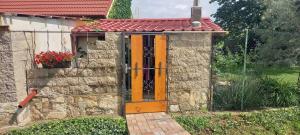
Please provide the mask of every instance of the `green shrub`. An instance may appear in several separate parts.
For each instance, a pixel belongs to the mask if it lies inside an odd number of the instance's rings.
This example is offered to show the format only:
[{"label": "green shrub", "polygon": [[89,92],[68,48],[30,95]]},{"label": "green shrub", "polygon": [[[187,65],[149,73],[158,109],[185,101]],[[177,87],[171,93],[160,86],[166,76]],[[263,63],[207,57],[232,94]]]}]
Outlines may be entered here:
[{"label": "green shrub", "polygon": [[244,109],[255,109],[265,107],[286,107],[298,105],[300,97],[299,95],[299,91],[296,86],[290,83],[266,77],[248,77],[245,82],[244,97],[242,93],[243,87],[243,78],[237,78],[231,81],[230,81],[229,85],[225,86],[216,86],[214,90],[214,108],[220,110],[239,110],[241,107],[242,96],[243,97],[243,103]]},{"label": "green shrub", "polygon": [[262,101],[262,105],[268,107],[286,107],[298,105],[299,101],[299,92],[296,86],[287,82],[281,81],[267,77],[265,77],[261,79],[260,78],[259,91],[258,95],[263,99]]},{"label": "green shrub", "polygon": [[244,57],[239,54],[231,53],[231,51],[227,48],[229,47],[224,47],[224,42],[221,42],[216,45],[214,60],[213,66],[213,70],[218,74],[226,72],[232,72],[239,68],[242,63],[243,58]]},{"label": "green shrub", "polygon": [[8,135],[84,135],[127,135],[127,129],[125,120],[120,118],[112,118],[96,117],[92,118],[81,118],[66,120],[56,121],[52,121],[47,123],[34,125],[28,128],[22,129],[13,130],[8,133]]},{"label": "green shrub", "polygon": [[240,78],[235,80],[230,81],[229,85],[225,86],[216,86],[214,90],[214,108],[218,110],[237,110],[241,109],[241,105],[242,95],[244,95],[243,104],[245,109],[257,108],[259,107],[261,102],[261,98],[257,95],[258,92],[257,85],[259,82],[259,80],[254,78],[246,78],[245,85],[244,94],[242,93],[243,85],[243,80],[244,79]]}]

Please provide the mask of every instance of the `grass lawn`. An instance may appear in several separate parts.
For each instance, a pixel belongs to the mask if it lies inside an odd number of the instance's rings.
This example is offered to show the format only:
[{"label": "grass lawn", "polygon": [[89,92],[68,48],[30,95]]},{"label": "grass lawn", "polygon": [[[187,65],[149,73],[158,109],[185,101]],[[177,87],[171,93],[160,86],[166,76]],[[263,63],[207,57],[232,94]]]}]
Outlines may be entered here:
[{"label": "grass lawn", "polygon": [[[268,68],[260,69],[259,73],[260,72],[264,74],[263,75],[269,76],[269,77],[277,79],[282,81],[289,82],[295,84],[298,82],[298,79],[300,71],[300,67],[296,67],[294,68]],[[220,74],[221,80],[227,80],[236,78],[241,77],[242,77],[242,70],[240,69],[235,69],[230,72],[222,73]],[[258,71],[254,71],[254,69],[252,68],[248,68],[248,74],[250,74]]]},{"label": "grass lawn", "polygon": [[300,67],[298,68],[282,69],[274,69],[276,68],[271,69],[267,69],[265,70],[265,74],[271,77],[271,78],[275,78],[281,80],[293,83],[297,83],[300,71]]},{"label": "grass lawn", "polygon": [[224,135],[226,134],[231,135],[276,135],[274,134],[281,135],[300,135],[300,107],[290,108],[284,109],[255,112],[236,114],[229,114],[231,113],[223,114],[210,114],[202,116],[196,115],[174,115],[174,117],[179,124],[180,124],[188,131],[193,135],[205,135],[209,134]]}]

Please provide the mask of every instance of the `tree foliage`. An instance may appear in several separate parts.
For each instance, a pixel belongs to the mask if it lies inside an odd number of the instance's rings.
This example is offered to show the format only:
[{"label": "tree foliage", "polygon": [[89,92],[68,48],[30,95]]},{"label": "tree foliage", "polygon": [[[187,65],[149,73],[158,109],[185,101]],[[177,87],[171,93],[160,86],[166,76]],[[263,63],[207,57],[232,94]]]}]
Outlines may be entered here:
[{"label": "tree foliage", "polygon": [[216,23],[220,24],[225,29],[231,33],[221,40],[225,40],[225,47],[229,47],[231,52],[240,53],[243,47],[239,46],[244,44],[245,34],[244,29],[250,29],[248,47],[248,53],[251,50],[256,50],[257,54],[254,58],[256,58],[256,62],[267,65],[280,65],[289,66],[300,65],[300,4],[300,0],[212,0],[209,2],[217,2],[220,6],[216,13],[212,16],[216,18]]},{"label": "tree foliage", "polygon": [[[297,12],[300,13],[300,0],[297,0],[296,3]],[[299,13],[299,15],[300,15],[300,14]]]},{"label": "tree foliage", "polygon": [[[217,20],[215,22],[220,25],[221,25],[221,27],[230,32],[229,33],[229,34],[223,39],[225,43],[225,46],[230,48],[231,51],[235,53],[241,53],[243,49],[242,49],[241,45],[245,44],[244,43],[244,31],[246,28],[251,29],[256,27],[260,24],[261,20],[261,16],[262,16],[265,9],[265,6],[263,5],[261,0],[212,0],[209,2],[217,2],[220,6],[216,13],[212,16]],[[249,49],[251,49],[255,48],[259,39],[254,33],[250,33],[249,44]]]},{"label": "tree foliage", "polygon": [[125,19],[130,18],[132,17],[131,4],[132,0],[114,0],[114,2],[108,16],[108,18],[113,19]]},{"label": "tree foliage", "polygon": [[258,32],[262,38],[263,43],[259,48],[258,46],[259,61],[265,64],[272,65],[292,66],[296,65],[300,65],[300,22],[299,24],[300,19],[299,14],[297,14],[296,0],[265,0],[265,5],[267,5],[267,9],[262,17],[262,22],[260,26],[262,28]]}]

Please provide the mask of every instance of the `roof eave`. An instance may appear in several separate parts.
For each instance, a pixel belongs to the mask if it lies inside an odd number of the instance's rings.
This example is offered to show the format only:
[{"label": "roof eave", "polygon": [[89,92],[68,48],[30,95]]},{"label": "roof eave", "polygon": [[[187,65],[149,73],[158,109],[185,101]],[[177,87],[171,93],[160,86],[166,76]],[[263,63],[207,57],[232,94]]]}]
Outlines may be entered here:
[{"label": "roof eave", "polygon": [[76,20],[80,19],[80,17],[76,17],[60,16],[44,15],[37,15],[25,14],[21,13],[7,12],[0,12],[0,15],[9,16],[13,16],[28,17],[37,17],[44,18],[59,19],[63,19]]}]

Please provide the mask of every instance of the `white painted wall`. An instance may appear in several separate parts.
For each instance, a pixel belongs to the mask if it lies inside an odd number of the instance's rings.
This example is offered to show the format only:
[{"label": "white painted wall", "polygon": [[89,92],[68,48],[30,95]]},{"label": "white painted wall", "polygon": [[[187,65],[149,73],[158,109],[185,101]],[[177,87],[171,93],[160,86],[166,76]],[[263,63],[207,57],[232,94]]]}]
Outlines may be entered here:
[{"label": "white painted wall", "polygon": [[[36,53],[49,50],[52,51],[71,51],[71,42],[70,33],[63,33],[63,34],[59,31],[67,31],[71,32],[71,31],[76,25],[76,20],[64,19],[53,19],[49,18],[31,17],[9,16],[2,16],[2,25],[9,25],[13,35],[13,31],[44,31],[44,33],[35,33],[35,39],[33,36],[33,41],[35,41],[36,45]],[[48,36],[47,35],[47,31],[49,31]]]},{"label": "white painted wall", "polygon": [[[25,75],[26,70],[32,68],[31,66],[34,58],[33,50],[35,50],[35,54],[36,54],[42,51],[71,51],[71,36],[70,38],[71,31],[76,25],[76,20],[55,19],[47,18],[31,17],[9,16],[0,16],[0,25],[8,25],[11,32],[11,42],[13,54],[14,72],[17,94],[18,102],[22,101],[27,95],[26,90],[26,73]],[[37,33],[31,32],[22,32],[25,31],[44,31],[43,33],[35,32]],[[61,31],[67,31],[70,33],[65,33],[61,34]],[[49,31],[49,39],[47,39],[47,31]],[[48,47],[48,40],[49,42],[49,50]]]}]

